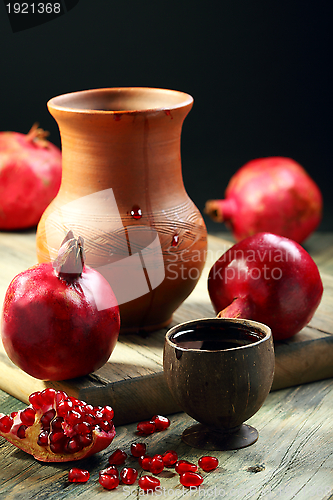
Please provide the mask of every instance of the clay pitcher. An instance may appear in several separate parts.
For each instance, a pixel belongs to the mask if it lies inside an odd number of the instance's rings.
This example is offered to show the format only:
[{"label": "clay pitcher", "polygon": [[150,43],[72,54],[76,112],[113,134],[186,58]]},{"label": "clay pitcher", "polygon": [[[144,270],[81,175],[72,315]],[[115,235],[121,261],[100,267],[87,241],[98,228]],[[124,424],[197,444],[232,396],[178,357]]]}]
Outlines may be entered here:
[{"label": "clay pitcher", "polygon": [[48,101],[48,109],[57,122],[60,130],[63,159],[63,175],[59,193],[44,213],[37,228],[37,254],[39,263],[54,260],[62,241],[69,229],[84,238],[86,264],[98,270],[109,282],[117,298],[120,308],[122,331],[154,330],[169,325],[173,313],[195,287],[203,268],[206,256],[207,235],[205,225],[200,213],[186,193],[183,183],[181,166],[180,143],[182,124],[193,103],[192,97],[182,92],[149,88],[111,88],[76,92],[56,97]]}]

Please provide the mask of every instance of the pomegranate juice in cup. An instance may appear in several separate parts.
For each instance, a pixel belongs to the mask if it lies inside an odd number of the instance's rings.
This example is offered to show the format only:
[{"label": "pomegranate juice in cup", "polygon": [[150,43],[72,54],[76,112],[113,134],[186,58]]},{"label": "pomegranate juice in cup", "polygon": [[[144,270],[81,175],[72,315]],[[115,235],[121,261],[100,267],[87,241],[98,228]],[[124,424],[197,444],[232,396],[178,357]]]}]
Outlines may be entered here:
[{"label": "pomegranate juice in cup", "polygon": [[258,438],[258,431],[252,427],[243,423],[256,413],[264,402],[270,390],[273,380],[275,360],[273,342],[270,328],[260,323],[248,320],[211,318],[187,322],[174,327],[166,334],[163,360],[165,377],[169,388],[176,402],[185,412],[199,422],[185,430],[182,436],[183,441],[194,447],[210,450],[222,450],[242,448],[254,443]]}]

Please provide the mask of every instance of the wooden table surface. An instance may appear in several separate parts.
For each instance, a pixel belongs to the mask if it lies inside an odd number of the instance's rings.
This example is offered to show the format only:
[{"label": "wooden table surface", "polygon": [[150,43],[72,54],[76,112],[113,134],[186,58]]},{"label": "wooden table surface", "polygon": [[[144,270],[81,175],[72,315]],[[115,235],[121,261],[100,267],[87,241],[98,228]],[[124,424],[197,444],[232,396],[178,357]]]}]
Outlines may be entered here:
[{"label": "wooden table surface", "polygon": [[[180,485],[178,476],[173,469],[166,469],[160,474],[161,490],[150,496],[168,498],[192,497],[199,498],[266,499],[327,500],[333,498],[333,421],[331,417],[333,406],[333,378],[318,381],[271,392],[260,410],[247,422],[259,430],[259,439],[255,444],[242,450],[211,453],[219,459],[219,468],[209,473],[203,473],[204,481],[199,489],[188,490]],[[193,419],[182,413],[170,414],[171,426],[166,430],[142,439],[136,435],[136,423],[116,426],[117,435],[109,448],[86,460],[77,463],[41,464],[0,437],[0,499],[39,499],[57,499],[133,498],[145,496],[136,483],[132,486],[120,486],[114,491],[106,491],[98,484],[98,472],[108,465],[108,457],[114,449],[120,447],[129,453],[131,442],[144,441],[147,445],[147,451],[150,455],[170,449],[177,451],[179,458],[197,462],[200,456],[209,453],[186,446],[181,440],[181,434],[185,428],[193,423]],[[333,276],[333,233],[316,233],[304,245],[316,261],[321,272]],[[67,481],[68,470],[74,465],[90,470],[90,480],[85,484],[72,484]],[[0,390],[0,412],[7,413],[26,407],[24,403]],[[27,236],[27,244],[31,244],[31,234],[21,233],[22,247]],[[137,466],[136,458],[127,458],[126,466]],[[147,474],[138,467],[139,475]],[[23,270],[25,262],[22,255]]]}]

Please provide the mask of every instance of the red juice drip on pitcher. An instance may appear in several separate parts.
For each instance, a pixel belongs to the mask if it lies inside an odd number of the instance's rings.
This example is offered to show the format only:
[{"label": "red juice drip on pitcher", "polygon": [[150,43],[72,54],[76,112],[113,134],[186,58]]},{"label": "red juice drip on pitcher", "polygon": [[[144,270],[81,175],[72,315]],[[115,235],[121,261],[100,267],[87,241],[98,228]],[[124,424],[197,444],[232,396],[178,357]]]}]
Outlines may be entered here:
[{"label": "red juice drip on pitcher", "polygon": [[141,209],[138,205],[134,205],[131,210],[130,212],[131,216],[135,219],[141,219],[142,215],[142,211]]},{"label": "red juice drip on pitcher", "polygon": [[174,234],[172,239],[171,246],[174,247],[178,246],[179,242],[179,236],[178,234]]}]

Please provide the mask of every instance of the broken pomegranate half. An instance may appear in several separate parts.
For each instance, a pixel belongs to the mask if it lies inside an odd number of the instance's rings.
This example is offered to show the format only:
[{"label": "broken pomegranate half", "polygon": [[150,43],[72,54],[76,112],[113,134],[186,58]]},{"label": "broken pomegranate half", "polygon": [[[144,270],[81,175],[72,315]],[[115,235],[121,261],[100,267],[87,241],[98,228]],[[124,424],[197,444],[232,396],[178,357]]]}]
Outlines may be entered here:
[{"label": "broken pomegranate half", "polygon": [[0,414],[0,435],[19,448],[32,455],[38,460],[45,462],[61,462],[78,460],[92,455],[108,447],[112,441],[116,433],[113,421],[113,409],[109,406],[93,406],[85,402],[69,396],[63,391],[58,391],[49,388],[32,393],[29,397],[30,405],[24,409],[9,415]]}]

